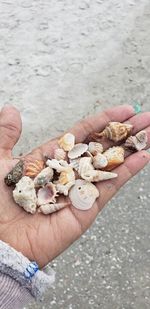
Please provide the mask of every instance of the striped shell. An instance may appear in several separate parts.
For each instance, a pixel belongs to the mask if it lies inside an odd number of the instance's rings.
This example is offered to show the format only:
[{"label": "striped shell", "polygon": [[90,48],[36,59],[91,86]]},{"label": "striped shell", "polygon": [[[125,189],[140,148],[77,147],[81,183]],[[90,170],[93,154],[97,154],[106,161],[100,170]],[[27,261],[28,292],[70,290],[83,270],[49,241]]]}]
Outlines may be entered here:
[{"label": "striped shell", "polygon": [[87,144],[79,143],[75,145],[72,150],[68,152],[68,155],[69,159],[75,159],[81,157],[81,155],[82,155],[88,150],[88,146]]},{"label": "striped shell", "polygon": [[124,140],[130,135],[133,128],[133,125],[129,124],[126,124],[118,122],[110,122],[109,124],[102,132],[98,133],[95,133],[94,132],[93,137],[95,136],[95,138],[105,137],[115,142],[118,142]]},{"label": "striped shell", "polygon": [[44,167],[44,161],[42,160],[36,160],[32,162],[26,162],[25,167],[25,176],[28,176],[32,178],[32,177],[36,177],[42,170]]},{"label": "striped shell", "polygon": [[69,151],[74,147],[75,143],[75,137],[74,135],[70,133],[66,133],[58,142],[59,145],[63,150],[68,151]]},{"label": "striped shell", "polygon": [[46,215],[51,214],[60,210],[70,205],[70,203],[56,203],[54,204],[49,204],[41,205],[38,210],[38,212],[40,212]]},{"label": "striped shell", "polygon": [[66,156],[66,152],[62,149],[61,148],[57,148],[56,150],[55,148],[54,155],[54,159],[59,160],[65,160]]},{"label": "striped shell", "polygon": [[88,146],[88,151],[94,156],[95,156],[99,153],[102,153],[103,151],[103,145],[100,143],[94,142],[90,142]]},{"label": "striped shell", "polygon": [[135,136],[131,136],[127,139],[125,143],[125,147],[130,149],[139,151],[145,148],[147,144],[148,139],[147,136],[146,131],[143,130],[143,131],[138,132]]}]

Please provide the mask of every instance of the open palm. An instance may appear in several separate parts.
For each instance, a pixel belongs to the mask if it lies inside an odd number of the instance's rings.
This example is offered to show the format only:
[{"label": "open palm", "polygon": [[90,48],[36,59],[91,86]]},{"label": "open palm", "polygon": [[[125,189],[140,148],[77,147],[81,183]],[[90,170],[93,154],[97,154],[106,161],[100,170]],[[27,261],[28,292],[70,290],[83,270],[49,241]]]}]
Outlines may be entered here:
[{"label": "open palm", "polygon": [[[12,196],[12,188],[8,188],[4,182],[4,178],[17,161],[12,156],[12,150],[20,136],[21,130],[21,121],[19,112],[13,107],[9,106],[2,109],[0,113],[0,194],[1,198],[0,203],[0,240],[4,241],[8,243],[17,250],[20,251],[31,260],[35,260],[42,268],[44,266],[63,251],[84,233],[86,229],[90,226],[100,211],[104,206],[120,188],[124,184],[150,161],[150,155],[145,151],[135,153],[127,157],[124,163],[114,170],[118,173],[118,178],[103,182],[98,183],[97,186],[100,191],[100,197],[89,211],[76,210],[72,205],[58,212],[48,216],[38,213],[34,215],[25,212],[24,210],[14,203]],[[98,131],[103,130],[106,125],[109,121],[118,121],[122,122],[126,121],[134,125],[134,134],[143,129],[147,130],[148,140],[147,148],[149,147],[150,139],[150,113],[144,113],[136,116],[131,106],[126,105],[113,108],[95,116],[90,117],[78,123],[70,130],[76,137],[76,142],[83,142],[92,131]],[[44,144],[33,150],[28,156],[29,158],[40,159],[45,155],[52,155],[57,144],[57,138]],[[109,143],[105,145],[106,149],[110,145]]]}]

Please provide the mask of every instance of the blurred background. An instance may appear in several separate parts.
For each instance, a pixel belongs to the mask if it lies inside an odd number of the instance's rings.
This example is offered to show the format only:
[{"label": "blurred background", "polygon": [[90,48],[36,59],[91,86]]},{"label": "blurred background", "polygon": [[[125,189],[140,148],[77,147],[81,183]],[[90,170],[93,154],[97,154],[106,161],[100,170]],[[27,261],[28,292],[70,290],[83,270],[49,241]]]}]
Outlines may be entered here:
[{"label": "blurred background", "polygon": [[[133,105],[138,102],[144,111],[149,110],[150,104],[150,2],[146,0],[75,0],[1,0],[0,5],[0,107],[8,103],[14,104],[21,112],[23,124],[23,130],[21,139],[15,149],[15,154],[25,153],[41,143],[63,132],[76,121],[88,115],[119,104],[128,103]],[[57,275],[55,284],[46,297],[42,304],[33,304],[30,308],[45,309],[88,309],[92,308],[109,309],[150,309],[150,171],[150,167],[146,167],[142,172],[126,185],[101,213],[89,231],[62,255],[53,261],[52,265]]]}]

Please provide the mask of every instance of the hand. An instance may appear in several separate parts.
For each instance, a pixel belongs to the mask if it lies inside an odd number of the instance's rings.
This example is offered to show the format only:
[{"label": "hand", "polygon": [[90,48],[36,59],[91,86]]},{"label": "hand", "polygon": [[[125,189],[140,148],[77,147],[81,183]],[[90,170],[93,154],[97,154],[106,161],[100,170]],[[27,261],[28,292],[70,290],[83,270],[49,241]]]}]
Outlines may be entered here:
[{"label": "hand", "polygon": [[[31,260],[35,260],[41,268],[61,253],[83,234],[92,223],[105,204],[110,200],[125,183],[145,166],[150,161],[150,155],[145,151],[135,153],[126,158],[124,163],[114,170],[118,173],[118,178],[103,182],[98,183],[97,186],[100,191],[100,197],[89,211],[80,211],[71,206],[51,215],[46,216],[38,213],[34,215],[28,214],[20,207],[14,203],[12,195],[12,188],[7,187],[4,182],[4,177],[17,162],[12,156],[12,150],[20,136],[21,130],[21,120],[19,112],[13,107],[9,106],[3,108],[0,113],[0,194],[1,198],[0,205],[0,239],[8,243],[17,250],[20,251]],[[76,137],[76,142],[83,142],[92,131],[99,131],[103,129],[109,121],[118,121],[122,122],[127,121],[134,125],[134,134],[143,129],[146,129],[148,137],[148,148],[150,144],[150,112],[135,115],[132,107],[127,105],[115,107],[95,116],[90,117],[78,123],[70,130]],[[57,144],[57,139],[54,139],[35,149],[27,157],[41,160],[43,154],[53,155],[53,151]]]}]

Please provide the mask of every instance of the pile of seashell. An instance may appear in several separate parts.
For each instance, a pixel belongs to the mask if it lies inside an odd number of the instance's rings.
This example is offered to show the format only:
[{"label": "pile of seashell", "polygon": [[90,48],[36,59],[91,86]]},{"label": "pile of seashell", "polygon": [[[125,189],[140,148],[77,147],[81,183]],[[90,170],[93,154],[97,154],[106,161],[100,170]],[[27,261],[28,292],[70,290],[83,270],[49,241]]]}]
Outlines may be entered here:
[{"label": "pile of seashell", "polygon": [[[75,136],[70,133],[66,133],[58,142],[58,147],[54,152],[54,158],[45,160],[37,160],[30,162],[27,160],[20,160],[4,179],[5,183],[9,186],[14,185],[13,195],[15,202],[26,211],[32,214],[36,213],[36,211],[46,214],[50,214],[72,204],[76,208],[82,210],[89,210],[99,196],[99,191],[94,183],[101,181],[112,179],[117,177],[117,174],[110,171],[125,161],[125,149],[127,148],[134,151],[142,150],[146,147],[147,141],[147,136],[145,131],[140,132],[134,136],[131,136],[133,126],[129,124],[124,124],[117,122],[110,122],[108,126],[102,132],[91,134],[89,138],[89,144],[83,143],[75,144]],[[117,145],[110,148],[104,151],[102,143],[98,140],[106,138],[116,143]],[[57,202],[57,199],[60,195],[69,196],[70,200],[69,202]],[[126,141],[122,146],[118,145],[120,141]]]}]

